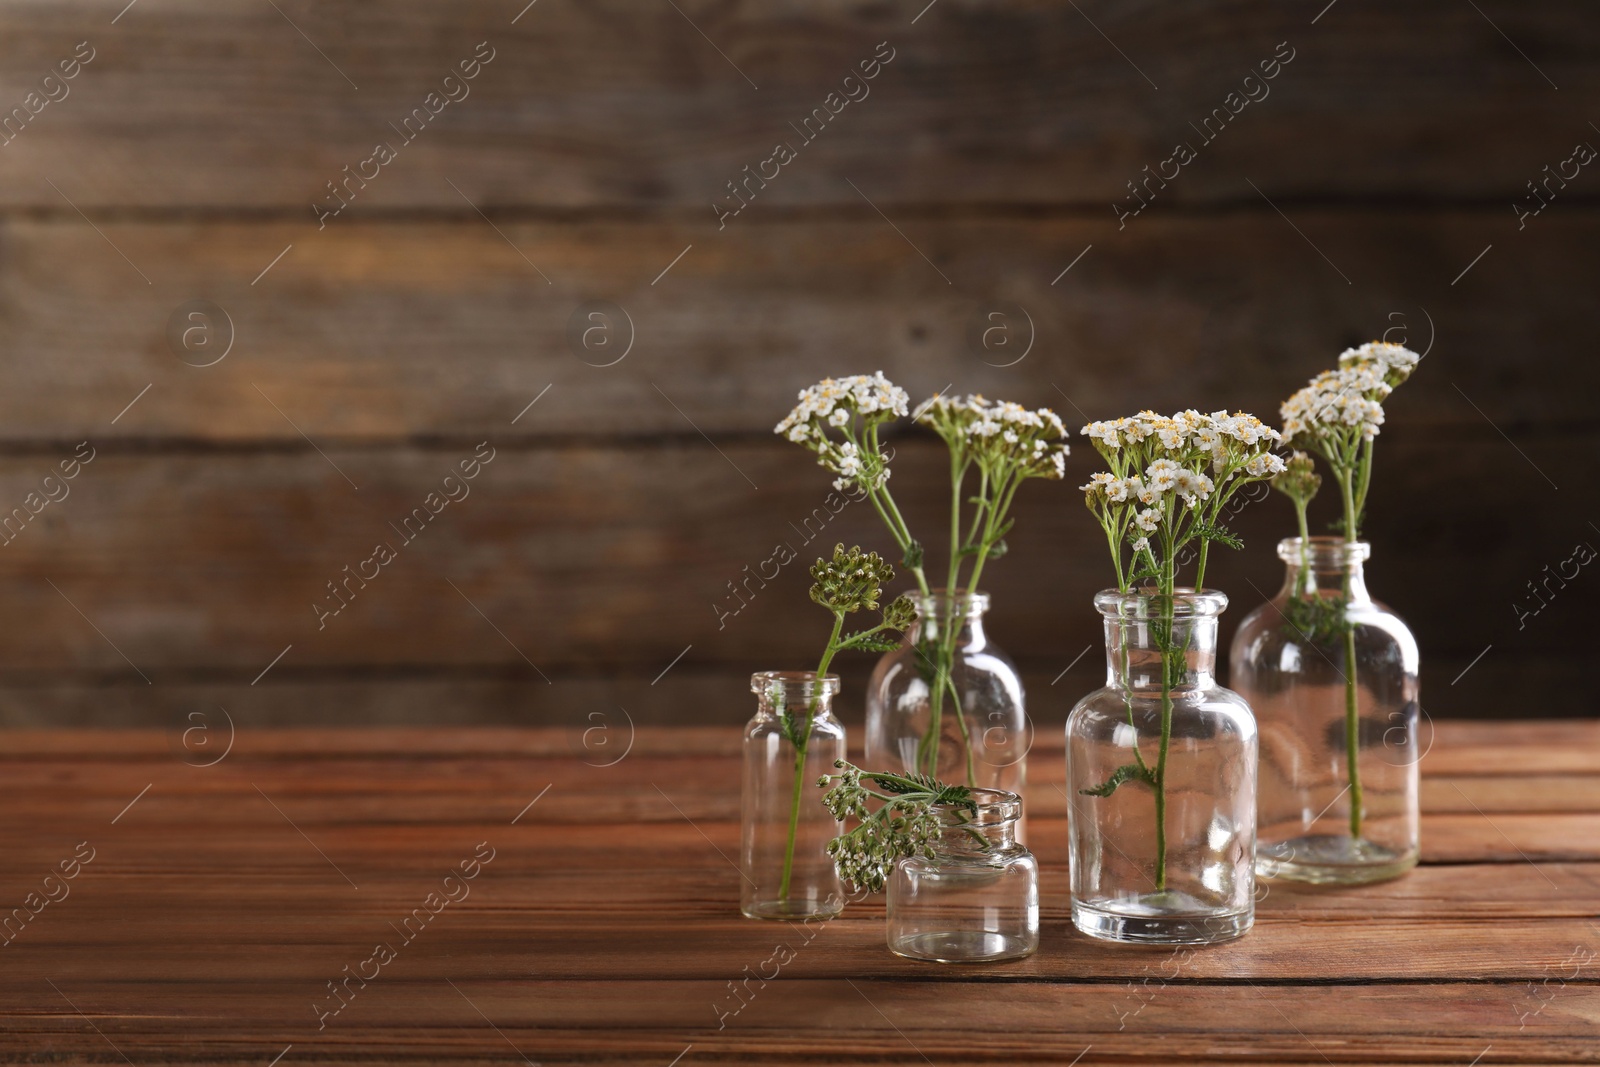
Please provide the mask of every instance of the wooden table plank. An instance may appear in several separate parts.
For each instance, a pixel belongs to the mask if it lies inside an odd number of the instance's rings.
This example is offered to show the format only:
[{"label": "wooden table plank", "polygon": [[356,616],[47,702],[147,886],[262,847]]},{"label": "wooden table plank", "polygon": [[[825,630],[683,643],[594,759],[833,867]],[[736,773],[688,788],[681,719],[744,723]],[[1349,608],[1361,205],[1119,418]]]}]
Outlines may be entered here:
[{"label": "wooden table plank", "polygon": [[[942,981],[782,980],[781,991],[761,990],[719,1030],[717,1023],[736,1001],[725,982],[546,982],[524,979],[457,980],[463,999],[438,974],[382,980],[314,1038],[275,1011],[300,998],[284,987],[248,981],[230,993],[207,992],[205,1007],[173,1012],[171,995],[201,994],[202,988],[150,989],[141,996],[94,983],[73,985],[74,998],[118,1046],[139,1051],[180,1023],[191,1036],[196,1052],[264,1061],[292,1041],[296,1061],[349,1063],[370,1055],[401,1062],[521,1062],[519,1054],[542,1063],[649,1063],[662,1067],[689,1045],[704,1062],[917,1062],[917,1051],[937,1063],[1068,1062],[1089,1047],[1081,1063],[1151,1062],[1384,1063],[1590,1063],[1597,1061],[1593,1032],[1600,1019],[1600,989],[1573,985],[1546,1001],[1528,995],[1526,985],[1467,984],[1327,986],[1167,985],[965,982],[956,997]],[[34,1049],[107,1057],[107,1043],[70,1012],[47,1003],[48,987],[22,1005],[8,989],[7,1043],[26,1039]],[[437,1021],[418,1020],[417,1004],[428,1003]],[[113,997],[124,1006],[116,1012],[101,1007]]]},{"label": "wooden table plank", "polygon": [[[1063,819],[1043,813],[1030,820],[1030,840],[1044,863],[1042,952],[1029,960],[989,967],[939,968],[898,959],[884,949],[881,901],[867,901],[815,929],[736,917],[736,730],[640,730],[630,756],[612,768],[587,767],[571,752],[569,731],[248,731],[216,767],[185,766],[161,733],[13,732],[0,754],[0,809],[29,815],[0,821],[0,905],[18,901],[83,839],[96,851],[70,888],[0,949],[0,1055],[52,1055],[73,1063],[117,1057],[111,1043],[137,1063],[265,1063],[292,1044],[289,1062],[613,1063],[786,1062],[1016,1062],[1080,1062],[1472,1063],[1600,1063],[1600,818],[1588,805],[1597,751],[1593,724],[1443,724],[1425,762],[1424,866],[1397,883],[1343,890],[1263,885],[1256,930],[1240,941],[1195,952],[1112,947],[1077,936],[1068,922]],[[463,901],[448,906],[407,944],[394,928],[479,841],[495,850]],[[327,983],[368,957],[376,940],[400,943],[398,957],[319,1030],[316,1003],[329,1010]],[[1033,753],[1035,800],[1059,794],[1059,744],[1043,738]],[[796,950],[778,978],[732,991],[782,943]],[[1539,751],[1587,757],[1556,779],[1528,774]],[[661,802],[655,785],[667,786],[681,812]]]},{"label": "wooden table plank", "polygon": [[[756,926],[736,916],[736,897],[716,916],[621,917],[614,908],[596,916],[543,912],[552,887],[533,882],[543,893],[502,900],[495,880],[488,879],[459,907],[452,905],[404,955],[437,961],[471,959],[474,975],[582,981],[645,978],[666,981],[739,979],[746,963],[754,968],[785,944],[797,957],[783,968],[785,978],[927,979],[929,967],[891,955],[885,947],[881,906],[813,928]],[[369,957],[374,939],[398,943],[390,925],[407,915],[438,880],[419,870],[408,885],[373,888],[369,880],[346,900],[313,894],[322,913],[314,919],[247,895],[255,910],[231,901],[185,923],[184,904],[170,893],[104,888],[111,875],[78,891],[83,902],[24,930],[7,951],[18,974],[46,974],[59,983],[93,982],[110,954],[139,960],[150,972],[183,982],[226,982],[246,957],[256,979],[303,983],[314,990],[351,960]],[[1304,921],[1282,908],[1264,912],[1247,939],[1182,959],[1185,980],[1270,983],[1471,981],[1525,983],[1593,969],[1586,951],[1600,951],[1600,924],[1593,918],[1462,921],[1423,917],[1405,922],[1370,916],[1335,922]],[[1159,974],[1173,950],[1093,944],[1071,929],[1062,879],[1046,887],[1056,895],[1043,920],[1040,954],[1027,960],[977,969],[985,980],[1110,981]],[[219,895],[225,882],[191,877],[188,884]],[[1426,952],[1396,953],[1396,948],[1435,942]],[[84,924],[104,932],[90,944],[83,939]],[[171,937],[180,923],[185,936]]]},{"label": "wooden table plank", "polygon": [[[519,728],[440,729],[395,727],[381,729],[297,728],[257,730],[244,734],[230,759],[277,760],[310,765],[332,757],[366,760],[372,773],[381,774],[392,756],[436,760],[458,755],[473,757],[473,766],[493,766],[493,760],[553,756],[575,776],[588,773],[572,763],[570,730],[533,725]],[[1480,772],[1522,777],[1532,770],[1557,774],[1566,770],[1600,774],[1600,720],[1516,720],[1490,722],[1441,720],[1433,724],[1437,743],[1421,765],[1427,774]],[[0,767],[13,760],[32,764],[40,756],[61,757],[53,769],[60,774],[76,766],[106,762],[146,761],[157,766],[174,754],[170,738],[150,729],[67,730],[6,729],[0,752]],[[718,726],[674,726],[666,729],[642,723],[636,731],[630,757],[680,756],[709,759],[737,757],[741,750],[740,733]],[[1040,733],[1034,745],[1045,762],[1030,761],[1031,776],[1038,781],[1059,781],[1049,754],[1062,752],[1063,742],[1052,734]],[[1542,765],[1532,762],[1541,756],[1552,762]]]}]

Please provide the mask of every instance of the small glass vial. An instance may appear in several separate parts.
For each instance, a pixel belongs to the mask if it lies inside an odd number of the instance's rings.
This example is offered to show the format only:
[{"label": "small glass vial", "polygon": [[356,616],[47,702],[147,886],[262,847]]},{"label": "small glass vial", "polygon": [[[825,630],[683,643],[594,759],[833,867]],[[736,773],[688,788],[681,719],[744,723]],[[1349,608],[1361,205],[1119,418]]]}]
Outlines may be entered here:
[{"label": "small glass vial", "polygon": [[[748,918],[784,920],[833,917],[842,911],[846,900],[831,857],[826,852],[827,843],[844,828],[824,807],[817,779],[833,771],[835,761],[846,758],[846,731],[833,715],[831,702],[841,686],[837,675],[816,676],[815,672],[772,671],[753,674],[751,686],[759,705],[744,734],[741,818],[741,912]],[[785,712],[802,730],[809,717],[810,727],[805,750],[799,753],[786,735],[783,724]]]},{"label": "small glass vial", "polygon": [[917,856],[900,860],[887,885],[886,925],[889,950],[907,958],[946,963],[1003,961],[1025,957],[1037,950],[1039,935],[1038,867],[1035,858],[1015,837],[1023,806],[1020,796],[1004,790],[981,788],[972,790],[977,812],[961,806],[941,805],[935,809],[945,830],[934,848],[935,857]]}]

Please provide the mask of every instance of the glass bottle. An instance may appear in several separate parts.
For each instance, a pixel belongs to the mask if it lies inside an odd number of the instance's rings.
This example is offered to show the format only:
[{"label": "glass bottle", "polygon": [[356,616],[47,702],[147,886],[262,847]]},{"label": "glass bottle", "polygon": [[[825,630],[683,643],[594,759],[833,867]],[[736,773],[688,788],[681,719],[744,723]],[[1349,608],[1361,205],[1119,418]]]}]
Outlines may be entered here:
[{"label": "glass bottle", "polygon": [[974,788],[975,812],[961,806],[938,805],[935,810],[945,830],[933,848],[934,857],[916,856],[900,860],[886,887],[886,930],[889,950],[904,957],[939,962],[982,962],[1015,959],[1030,955],[1037,949],[1039,936],[1038,868],[1035,858],[1017,839],[1016,832],[1022,809],[1021,797],[1004,789]]},{"label": "glass bottle", "polygon": [[907,631],[901,647],[884,655],[875,666],[867,690],[865,766],[899,773],[930,774],[947,783],[1023,792],[1026,754],[1033,740],[1025,713],[1022,683],[1010,659],[987,638],[982,621],[990,602],[987,593],[936,591],[917,598],[918,622]]},{"label": "glass bottle", "polygon": [[1214,681],[1218,618],[1228,601],[1221,592],[1178,589],[1171,595],[1104,591],[1094,601],[1104,618],[1108,670],[1107,685],[1081,699],[1067,723],[1067,769],[1073,922],[1081,932],[1103,940],[1166,944],[1212,943],[1241,936],[1252,926],[1257,735],[1250,708],[1241,697]]},{"label": "glass bottle", "polygon": [[[741,911],[748,918],[779,919],[830,917],[842,911],[845,897],[831,857],[825,851],[828,842],[844,828],[824,807],[817,779],[833,772],[835,760],[846,758],[846,733],[832,713],[832,699],[841,686],[837,675],[817,676],[813,671],[775,671],[753,674],[750,688],[758,697],[758,709],[744,733],[741,817]],[[786,713],[801,731],[810,715],[810,730],[804,753],[797,752],[784,727]]]},{"label": "glass bottle", "polygon": [[1230,679],[1256,712],[1261,733],[1257,871],[1260,876],[1330,884],[1358,884],[1398,877],[1417,863],[1419,855],[1419,653],[1413,634],[1399,617],[1369,596],[1363,572],[1370,545],[1334,537],[1286,538],[1277,547],[1288,573],[1282,590],[1243,621],[1231,645]]}]

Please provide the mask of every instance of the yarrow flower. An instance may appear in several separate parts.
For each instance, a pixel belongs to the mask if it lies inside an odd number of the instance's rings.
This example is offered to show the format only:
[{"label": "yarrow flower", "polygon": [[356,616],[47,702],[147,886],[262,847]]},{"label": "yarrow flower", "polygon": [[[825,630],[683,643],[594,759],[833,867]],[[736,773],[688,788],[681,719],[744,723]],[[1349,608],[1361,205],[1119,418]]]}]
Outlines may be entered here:
[{"label": "yarrow flower", "polygon": [[1320,488],[1322,478],[1316,473],[1314,462],[1306,452],[1295,451],[1285,465],[1285,469],[1271,480],[1272,487],[1302,506],[1310,501]]},{"label": "yarrow flower", "polygon": [[[1194,507],[1208,499],[1214,488],[1214,482],[1205,474],[1194,470],[1181,469],[1176,473],[1174,488],[1188,506]],[[1253,474],[1257,472],[1250,470],[1251,465],[1257,464],[1264,459],[1276,459],[1269,452],[1250,459],[1245,468]]]},{"label": "yarrow flower", "polygon": [[1339,367],[1361,367],[1378,369],[1391,389],[1407,379],[1421,360],[1420,355],[1402,345],[1387,342],[1375,341],[1345,350],[1339,357]]},{"label": "yarrow flower", "polygon": [[[958,399],[938,395],[916,407],[913,418],[943,439],[949,451],[952,528],[958,532],[950,545],[944,586],[953,593],[979,590],[985,565],[1007,553],[1006,536],[1015,523],[1009,514],[1017,488],[1028,478],[1064,478],[1067,431],[1060,418],[1047,408],[1031,409],[1009,401],[990,401],[977,394]],[[873,375],[826,380],[799,392],[797,406],[773,429],[780,435],[813,451],[820,465],[838,475],[833,485],[840,491],[855,490],[871,503],[900,550],[900,559],[925,597],[932,592],[922,543],[915,537],[888,486],[890,455],[880,442],[882,428],[893,419],[908,415],[908,395],[879,372]],[[932,669],[924,731],[916,747],[915,766],[928,772],[940,767],[941,722],[947,699],[954,703],[956,690],[950,676],[954,630],[918,645]],[[968,782],[977,781],[977,762],[966,730],[961,731]]]},{"label": "yarrow flower", "polygon": [[[1130,417],[1092,422],[1082,429],[1110,468],[1096,473],[1082,486],[1086,503],[1103,528],[1114,563],[1118,593],[1127,594],[1143,582],[1139,597],[1152,614],[1146,620],[1162,658],[1161,681],[1164,697],[1182,672],[1187,644],[1175,638],[1175,609],[1183,593],[1177,575],[1189,545],[1198,543],[1194,589],[1203,588],[1208,549],[1213,542],[1241,548],[1239,540],[1218,521],[1230,497],[1242,486],[1283,471],[1283,461],[1271,452],[1280,435],[1251,414],[1221,410],[1206,414],[1189,408],[1167,417],[1147,410]],[[1080,795],[1108,797],[1130,782],[1152,789],[1158,796],[1156,811],[1162,811],[1172,722],[1163,719],[1159,745],[1152,759],[1142,754],[1135,726],[1131,761],[1115,768],[1101,783],[1077,790]],[[1166,841],[1158,831],[1159,853],[1154,871],[1157,890],[1166,888]],[[1126,689],[1129,719],[1133,719],[1131,696]]]},{"label": "yarrow flower", "polygon": [[1313,439],[1327,437],[1336,448],[1355,432],[1363,442],[1376,438],[1385,418],[1382,403],[1413,371],[1421,357],[1403,346],[1384,342],[1372,342],[1347,350],[1340,355],[1337,369],[1322,372],[1281,406],[1280,413],[1284,423],[1283,437],[1292,445],[1319,449]]},{"label": "yarrow flower", "polygon": [[[1401,345],[1375,341],[1341,352],[1335,369],[1323,371],[1281,405],[1285,441],[1297,450],[1272,485],[1289,497],[1296,509],[1300,539],[1300,567],[1295,577],[1296,593],[1282,611],[1291,639],[1325,645],[1343,639],[1347,666],[1344,671],[1346,736],[1356,738],[1360,728],[1354,621],[1346,612],[1351,589],[1348,570],[1341,596],[1325,596],[1310,579],[1308,504],[1322,482],[1307,451],[1317,454],[1326,462],[1338,484],[1343,511],[1341,530],[1346,543],[1358,543],[1371,481],[1375,441],[1385,420],[1384,400],[1416,370],[1422,356]],[[1352,750],[1347,766],[1351,838],[1360,839],[1363,810],[1360,768]]]},{"label": "yarrow flower", "polygon": [[1082,487],[1088,505],[1101,521],[1116,554],[1120,588],[1126,587],[1120,546],[1127,544],[1135,554],[1155,559],[1153,546],[1160,546],[1163,556],[1196,537],[1204,544],[1212,540],[1234,541],[1216,521],[1223,503],[1244,483],[1272,476],[1284,468],[1282,460],[1271,451],[1280,434],[1251,414],[1220,411],[1204,414],[1190,408],[1167,417],[1148,410],[1130,417],[1092,422],[1082,428],[1112,469],[1094,474]]},{"label": "yarrow flower", "polygon": [[[908,414],[910,396],[878,371],[874,374],[826,379],[799,392],[797,406],[774,428],[774,432],[815,452],[819,465],[839,475],[833,486],[841,492],[856,487],[869,491],[880,489],[889,476],[888,457],[879,449],[862,450],[861,441],[875,442],[878,424]],[[830,433],[839,430],[843,439]]]},{"label": "yarrow flower", "polygon": [[1280,406],[1284,439],[1291,447],[1320,455],[1329,465],[1340,484],[1345,501],[1346,537],[1356,538],[1370,477],[1371,450],[1385,420],[1384,400],[1413,373],[1422,356],[1401,345],[1376,340],[1340,353],[1337,368],[1322,372]]},{"label": "yarrow flower", "polygon": [[[860,824],[847,833],[832,839],[826,847],[840,877],[854,887],[882,893],[888,877],[902,858],[920,855],[934,860],[934,845],[943,838],[948,823],[958,826],[978,810],[968,787],[947,785],[928,776],[867,772],[841,759],[834,764],[842,773],[820,777],[818,787],[833,787],[822,797],[825,808],[838,820],[857,819]],[[883,792],[862,785],[863,777]],[[875,811],[869,801],[879,802]]]},{"label": "yarrow flower", "polygon": [[863,553],[858,545],[846,551],[842,543],[836,546],[831,559],[819,559],[809,570],[814,583],[809,591],[811,599],[832,611],[852,613],[865,609],[878,609],[882,585],[893,579],[893,567],[875,552]]},{"label": "yarrow flower", "polygon": [[1069,447],[1061,442],[1068,435],[1063,422],[1050,408],[1028,409],[1016,403],[1003,401],[991,402],[976,394],[957,400],[940,394],[919,405],[913,415],[914,420],[933,429],[957,455],[968,455],[993,477],[1014,471],[1024,477],[1063,478]]}]

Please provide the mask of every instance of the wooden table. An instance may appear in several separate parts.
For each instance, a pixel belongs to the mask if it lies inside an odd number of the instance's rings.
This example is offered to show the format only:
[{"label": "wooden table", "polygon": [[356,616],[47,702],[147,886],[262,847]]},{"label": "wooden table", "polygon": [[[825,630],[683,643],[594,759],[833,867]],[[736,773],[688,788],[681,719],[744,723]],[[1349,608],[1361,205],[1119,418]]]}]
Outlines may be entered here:
[{"label": "wooden table", "polygon": [[[1426,1062],[1452,1064],[1600,1062],[1600,723],[1442,724],[1424,764],[1424,866],[1399,882],[1357,890],[1266,889],[1255,932],[1235,944],[1194,951],[1110,947],[1079,937],[1068,924],[1061,751],[1042,736],[1031,760],[1030,839],[1045,864],[1043,945],[1036,958],[1004,966],[942,967],[900,961],[884,949],[880,904],[862,905],[815,929],[738,918],[736,732],[729,730],[640,731],[618,763],[628,737],[536,731],[240,731],[226,756],[210,767],[225,738],[144,733],[9,732],[3,756],[0,907],[38,907],[26,923],[13,917],[0,958],[0,1050],[8,1060],[149,1064],[516,1063],[756,1063],[1164,1062],[1245,1059],[1259,1063]],[[779,944],[794,955],[771,982],[729,983],[774,968]],[[351,992],[335,1000],[328,983],[344,979]]]}]

